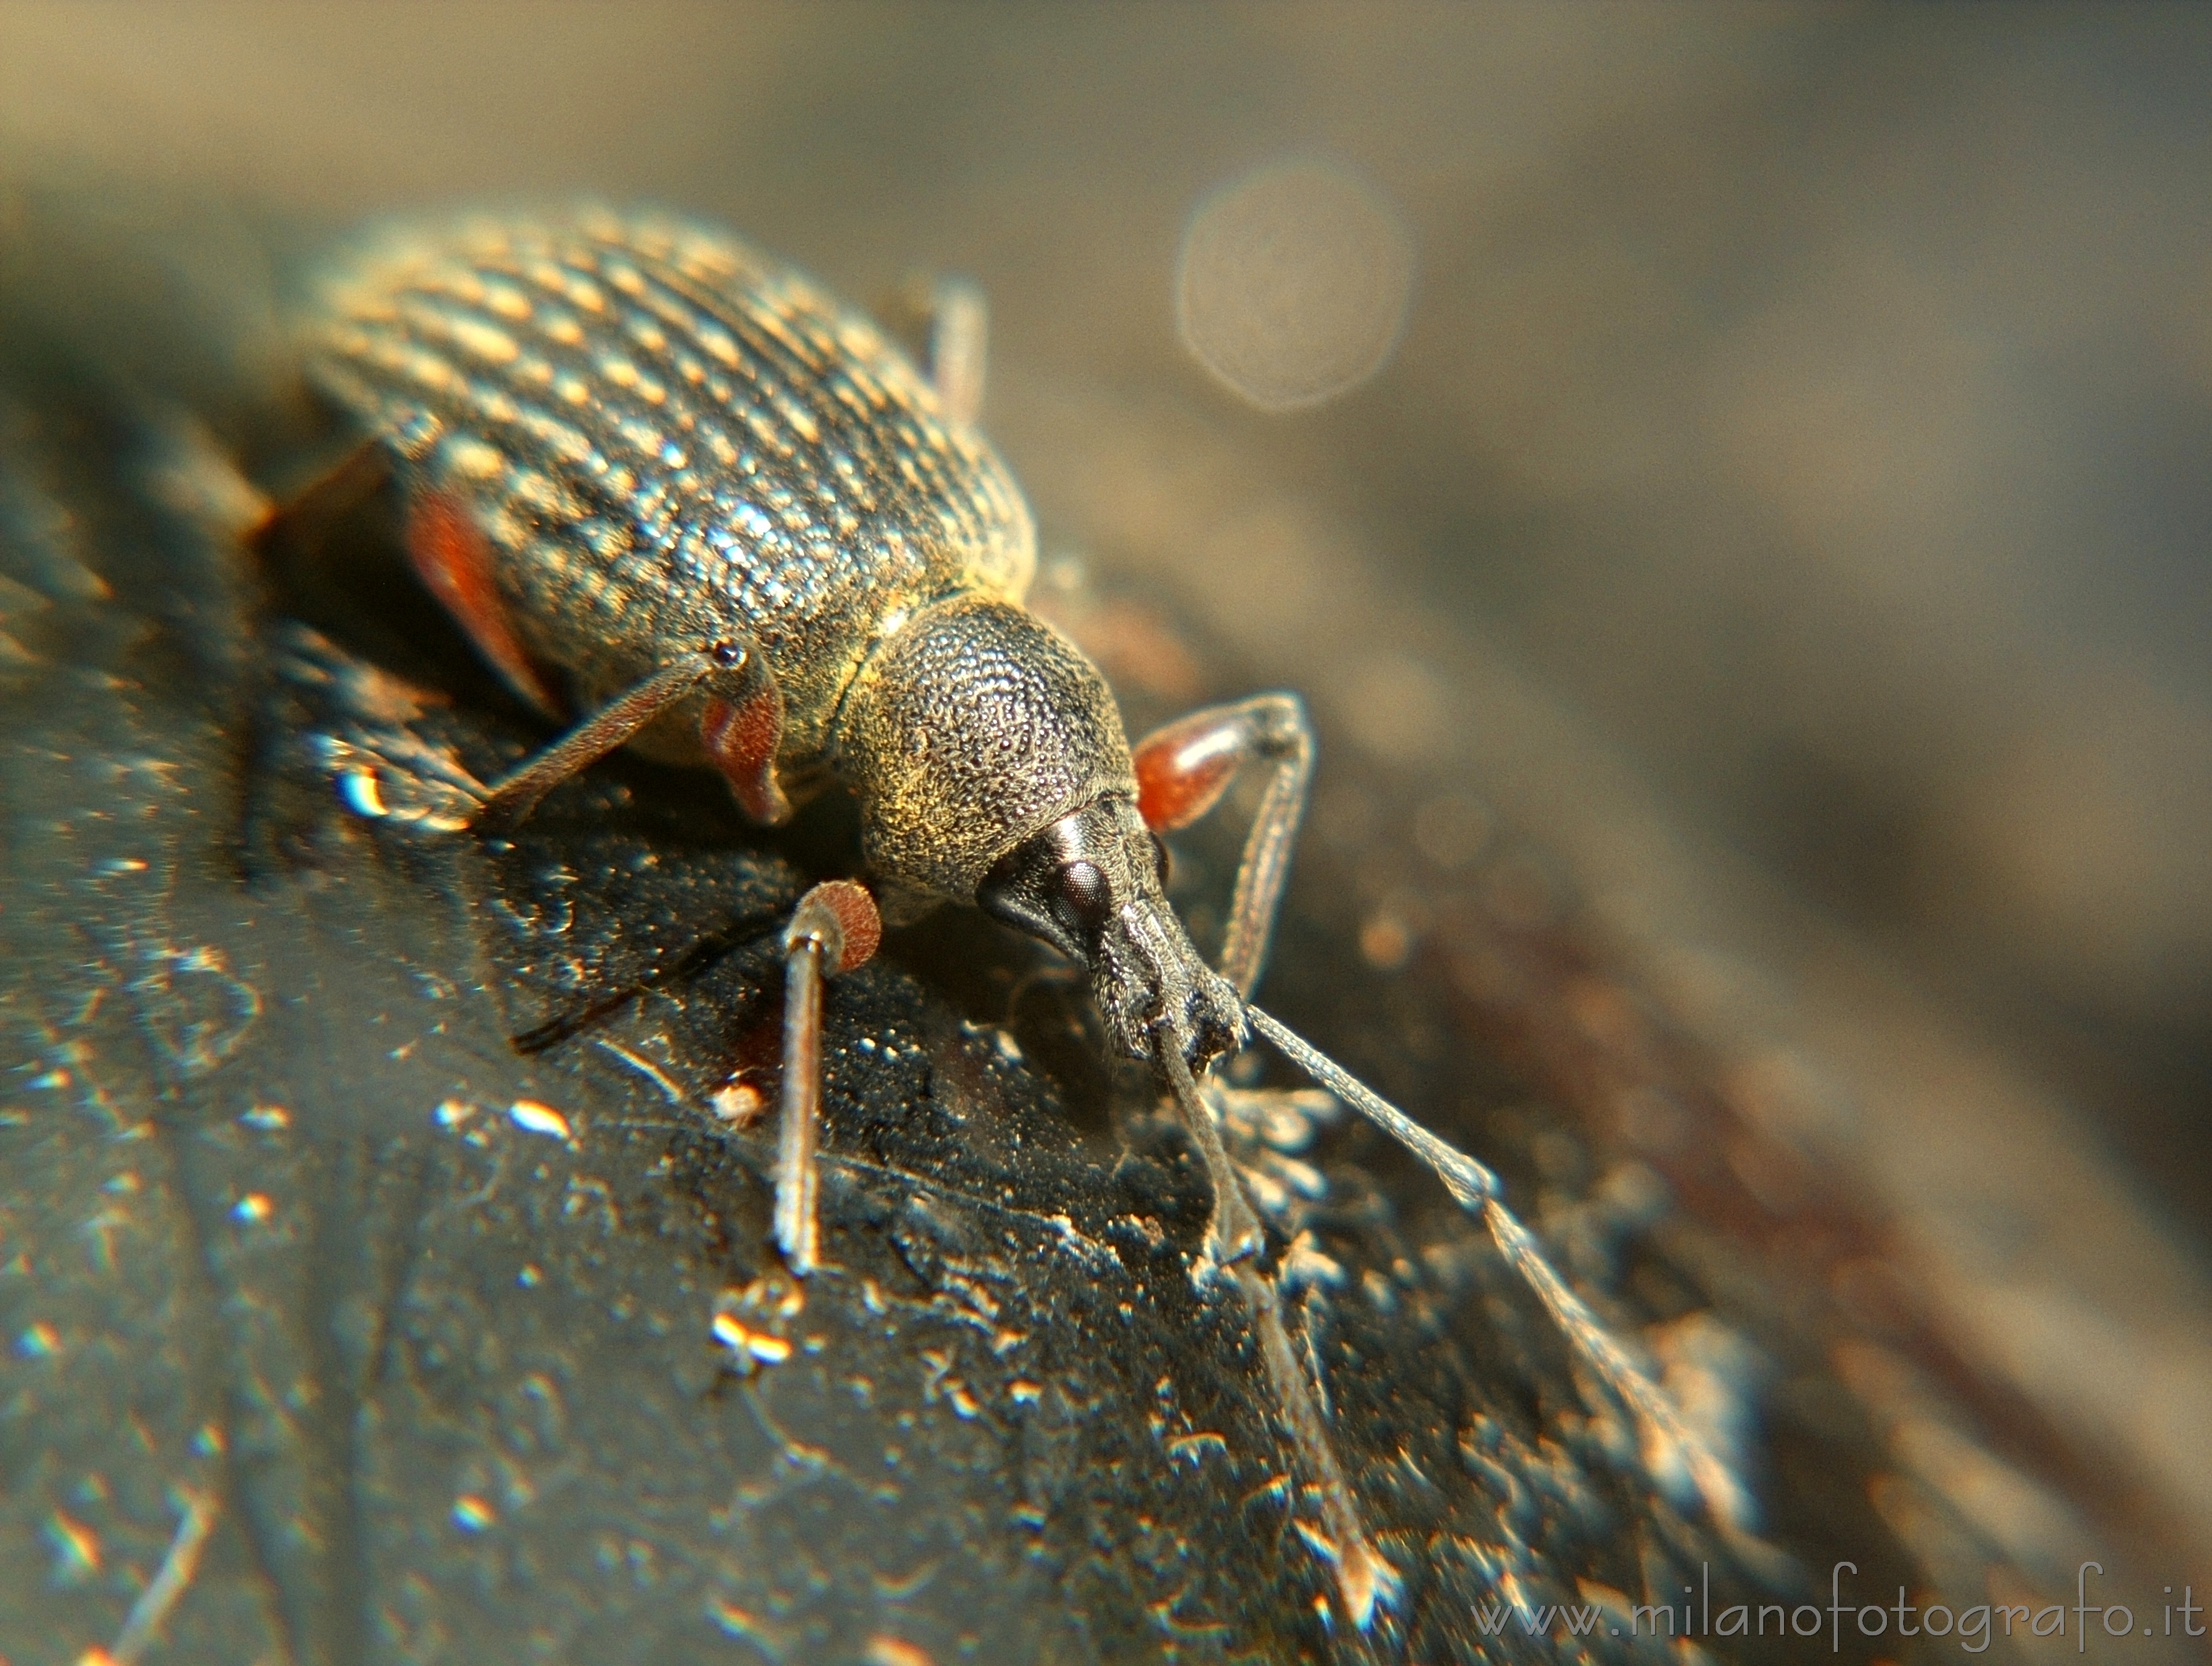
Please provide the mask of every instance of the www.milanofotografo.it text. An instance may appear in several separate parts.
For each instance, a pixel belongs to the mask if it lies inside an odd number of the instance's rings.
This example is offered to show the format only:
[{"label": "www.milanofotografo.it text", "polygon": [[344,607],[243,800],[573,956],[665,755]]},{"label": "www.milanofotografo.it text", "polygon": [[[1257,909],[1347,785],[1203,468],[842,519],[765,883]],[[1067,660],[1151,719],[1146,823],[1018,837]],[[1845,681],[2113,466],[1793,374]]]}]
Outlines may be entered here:
[{"label": "www.milanofotografo.it text", "polygon": [[[1979,1654],[1997,1637],[2073,1638],[2084,1653],[2091,1638],[2206,1636],[2208,1630],[2190,1586],[2164,1588],[2166,1602],[2139,1616],[2129,1605],[2095,1601],[2092,1578],[2106,1571],[2094,1560],[2078,1567],[2076,1599],[2073,1603],[1981,1603],[1966,1607],[1912,1603],[1902,1587],[1890,1604],[1870,1602],[1844,1590],[1844,1575],[1858,1572],[1856,1563],[1838,1562],[1832,1570],[1830,1600],[1825,1604],[1727,1603],[1716,1613],[1711,1603],[1709,1566],[1702,1570],[1699,1586],[1685,1585],[1680,1602],[1637,1605],[1629,1610],[1625,1627],[1615,1611],[1608,1633],[1673,1638],[1788,1637],[1806,1639],[1825,1637],[1832,1652],[1840,1652],[1844,1637],[1951,1638],[1964,1652]],[[1563,1634],[1577,1637],[1595,1633],[1608,1611],[1593,1604],[1532,1608],[1498,1603],[1475,1609],[1473,1620],[1480,1635],[1497,1636],[1512,1627],[1529,1636]]]}]

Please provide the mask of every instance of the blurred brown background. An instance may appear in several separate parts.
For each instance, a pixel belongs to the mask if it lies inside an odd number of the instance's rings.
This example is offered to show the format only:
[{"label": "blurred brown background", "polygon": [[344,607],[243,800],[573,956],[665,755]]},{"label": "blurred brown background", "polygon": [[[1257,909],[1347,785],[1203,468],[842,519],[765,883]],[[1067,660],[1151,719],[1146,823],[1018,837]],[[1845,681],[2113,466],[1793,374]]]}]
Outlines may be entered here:
[{"label": "blurred brown background", "polygon": [[[2202,1130],[2212,1069],[2212,24],[2200,9],[1437,7],[71,6],[0,3],[0,276],[57,335],[114,325],[87,292],[125,285],[266,366],[290,252],[375,213],[582,192],[655,199],[729,223],[865,300],[916,267],[974,273],[994,309],[988,425],[1036,496],[1046,544],[1175,586],[1355,743],[1492,800],[1564,851],[1599,907],[1686,1016],[1798,1085],[1780,1120],[1850,1157],[2038,1402],[2092,1424],[2212,1544],[2204,1250],[2212,1231],[2212,1153]],[[1371,380],[1308,410],[1269,415],[1226,392],[1177,337],[1176,252],[1194,210],[1255,172],[1292,166],[1356,181],[1355,247],[1409,254],[1404,333]],[[216,410],[257,396],[162,358],[171,325],[100,344]]]}]

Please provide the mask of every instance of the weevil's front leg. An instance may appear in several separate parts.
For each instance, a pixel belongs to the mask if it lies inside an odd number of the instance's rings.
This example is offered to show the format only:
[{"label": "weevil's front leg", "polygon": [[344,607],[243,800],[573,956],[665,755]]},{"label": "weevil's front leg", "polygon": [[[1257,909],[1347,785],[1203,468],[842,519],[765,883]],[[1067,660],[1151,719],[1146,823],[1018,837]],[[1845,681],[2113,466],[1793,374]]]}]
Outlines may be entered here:
[{"label": "weevil's front leg", "polygon": [[[1151,734],[1134,751],[1139,814],[1156,833],[1188,825],[1214,806],[1241,766],[1255,757],[1272,763],[1273,772],[1240,862],[1219,970],[1241,1000],[1248,999],[1261,969],[1312,768],[1314,745],[1301,701],[1290,694],[1271,694],[1192,713]],[[1261,1236],[1212,1120],[1182,1061],[1180,1039],[1160,1056],[1171,1088],[1212,1180],[1217,1205],[1209,1245],[1216,1260],[1226,1265],[1258,1249]]]},{"label": "weevil's front leg", "polygon": [[528,816],[550,789],[616,749],[678,702],[704,688],[713,696],[701,727],[702,742],[729,777],[744,808],[757,819],[772,824],[787,818],[790,809],[774,778],[774,755],[781,728],[781,694],[758,648],[748,640],[737,638],[681,655],[492,784],[474,822],[481,830],[497,832],[512,829]]},{"label": "weevil's front leg", "polygon": [[1315,751],[1312,733],[1302,702],[1293,694],[1274,693],[1194,712],[1150,734],[1134,751],[1139,812],[1154,831],[1170,831],[1192,824],[1215,806],[1240,768],[1253,759],[1267,763],[1273,770],[1240,861],[1218,970],[1243,999],[1249,999],[1260,977],[1312,773]]},{"label": "weevil's front leg", "polygon": [[1162,1031],[1156,1052],[1160,1069],[1207,1173],[1215,1201],[1207,1237],[1208,1265],[1200,1269],[1208,1275],[1213,1268],[1233,1266],[1263,1248],[1263,1233],[1223,1142],[1216,1118],[1186,1063],[1184,1038],[1171,1027]]},{"label": "weevil's front leg", "polygon": [[818,884],[801,898],[785,932],[786,994],[781,1116],[775,1186],[774,1237],[791,1273],[802,1278],[819,1266],[816,1146],[820,1110],[820,1044],[822,988],[826,979],[855,969],[872,956],[880,940],[881,921],[872,898],[864,887],[848,879]]}]

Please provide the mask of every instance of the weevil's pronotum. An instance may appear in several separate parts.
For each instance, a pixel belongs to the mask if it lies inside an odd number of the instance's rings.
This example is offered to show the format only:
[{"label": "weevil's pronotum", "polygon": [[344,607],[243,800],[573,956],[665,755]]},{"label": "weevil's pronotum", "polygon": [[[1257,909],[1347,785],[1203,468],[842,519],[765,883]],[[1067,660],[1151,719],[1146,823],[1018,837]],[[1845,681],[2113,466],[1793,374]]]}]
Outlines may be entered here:
[{"label": "weevil's pronotum", "polygon": [[[675,221],[587,213],[564,219],[488,221],[386,238],[333,285],[309,345],[313,379],[372,430],[371,456],[397,469],[409,496],[408,548],[419,575],[510,685],[547,715],[586,714],[580,724],[482,793],[477,826],[511,827],[554,786],[620,745],[720,770],[748,815],[769,824],[832,781],[858,799],[870,885],[831,880],[801,898],[783,935],[787,985],[774,1235],[793,1274],[819,1265],[814,1161],[822,983],[869,958],[881,927],[948,902],[981,905],[1083,965],[1113,1044],[1149,1063],[1178,1107],[1214,1189],[1206,1259],[1253,1290],[1261,1233],[1204,1097],[1203,1077],[1255,1032],[1419,1155],[1491,1231],[1581,1354],[1715,1503],[1735,1485],[1502,1206],[1491,1171],[1420,1128],[1252,1003],[1314,762],[1301,703],[1281,693],[1192,714],[1131,747],[1107,684],[1079,651],[1021,605],[1036,562],[1032,520],[1018,486],[972,423],[981,384],[981,308],[964,291],[940,311],[926,377],[870,323],[800,276],[729,238]],[[1235,883],[1220,967],[1200,958],[1165,897],[1164,833],[1205,815],[1248,763],[1270,773]],[[1266,1353],[1295,1432],[1343,1493],[1276,1326]],[[1379,1589],[1376,1567],[1341,1576],[1347,1608],[1364,1624]]]}]

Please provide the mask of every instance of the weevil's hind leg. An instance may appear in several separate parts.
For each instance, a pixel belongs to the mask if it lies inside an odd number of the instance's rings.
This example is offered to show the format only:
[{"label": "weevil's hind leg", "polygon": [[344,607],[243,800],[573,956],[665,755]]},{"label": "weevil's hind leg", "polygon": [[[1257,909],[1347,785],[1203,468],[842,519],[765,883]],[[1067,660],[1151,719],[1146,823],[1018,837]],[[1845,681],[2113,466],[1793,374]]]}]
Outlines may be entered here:
[{"label": "weevil's hind leg", "polygon": [[[501,678],[542,714],[554,716],[560,707],[520,641],[493,577],[491,547],[465,500],[434,489],[416,494],[408,507],[404,540],[410,564],[422,582]],[[380,441],[362,442],[321,476],[274,510],[252,536],[253,543],[272,559],[313,550],[326,540],[331,528],[387,485],[394,473],[391,453]]]},{"label": "weevil's hind leg", "polygon": [[791,1273],[802,1278],[819,1266],[817,1141],[820,1110],[820,1044],[822,988],[828,978],[852,970],[872,957],[880,939],[881,921],[868,891],[851,880],[833,880],[817,885],[801,898],[785,932],[786,994],[781,1111],[774,1219],[775,1238]]},{"label": "weevil's hind leg", "polygon": [[1272,693],[1192,713],[1146,736],[1134,751],[1139,812],[1149,827],[1162,833],[1188,825],[1213,808],[1241,767],[1255,759],[1270,764],[1272,772],[1239,864],[1218,970],[1243,999],[1249,999],[1261,971],[1310,785],[1316,748],[1303,702],[1289,693]]},{"label": "weevil's hind leg", "polygon": [[984,395],[988,356],[988,307],[981,286],[968,278],[944,277],[932,283],[927,301],[928,371],[945,414],[958,423],[973,424],[979,418]]},{"label": "weevil's hind leg", "polygon": [[[482,831],[501,832],[519,824],[555,787],[616,749],[677,702],[704,687],[715,696],[702,733],[711,751],[714,751],[718,710],[744,714],[770,707],[780,730],[781,696],[757,646],[740,637],[681,655],[488,787],[474,824]],[[764,808],[788,811],[779,795]]]},{"label": "weevil's hind leg", "polygon": [[1653,1468],[1662,1471],[1678,1463],[1716,1517],[1732,1525],[1750,1519],[1752,1500],[1734,1472],[1686,1422],[1674,1402],[1554,1269],[1533,1237],[1498,1199],[1499,1183],[1492,1170],[1429,1132],[1270,1015],[1248,1004],[1246,1015],[1254,1027],[1319,1085],[1384,1129],[1432,1168],[1462,1207],[1485,1219],[1499,1250],[1540,1301],[1577,1353],[1629,1410],[1656,1452]]}]

